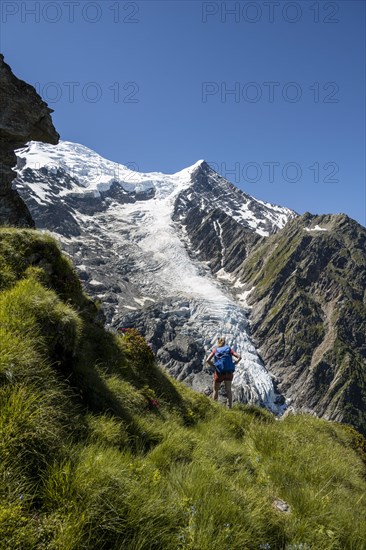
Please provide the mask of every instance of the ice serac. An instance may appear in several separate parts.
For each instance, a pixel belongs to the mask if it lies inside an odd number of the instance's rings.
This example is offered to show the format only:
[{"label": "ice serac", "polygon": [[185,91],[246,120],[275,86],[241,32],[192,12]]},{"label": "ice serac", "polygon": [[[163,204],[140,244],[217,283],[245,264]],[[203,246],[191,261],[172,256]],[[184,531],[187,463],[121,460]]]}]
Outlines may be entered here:
[{"label": "ice serac", "polygon": [[19,196],[16,190],[12,189],[12,182],[17,174],[12,169],[16,164],[15,150],[23,146],[30,140],[38,140],[53,144],[58,142],[59,136],[54,127],[50,115],[52,111],[40,97],[32,86],[17,78],[12,72],[10,67],[4,61],[4,57],[0,53],[0,224],[5,224],[23,226],[33,226],[34,224],[27,207]]},{"label": "ice serac", "polygon": [[[109,326],[134,326],[142,332],[155,348],[159,360],[172,375],[203,392],[211,392],[211,377],[205,370],[203,359],[220,333],[244,355],[235,378],[235,395],[237,400],[263,404],[275,411],[280,411],[284,400],[275,390],[273,382],[249,337],[246,305],[232,295],[241,290],[233,274],[238,261],[255,242],[266,234],[274,232],[295,214],[289,210],[264,204],[241,192],[201,161],[174,174],[139,173],[105,159],[81,145],[63,141],[55,147],[32,142],[18,151],[18,170],[17,187],[27,203],[38,227],[51,230],[58,236],[64,249],[71,255],[88,291],[100,300]],[[211,238],[214,242],[208,259],[203,251],[210,246]],[[239,254],[240,242],[248,244]],[[201,236],[198,226],[205,228]]]}]

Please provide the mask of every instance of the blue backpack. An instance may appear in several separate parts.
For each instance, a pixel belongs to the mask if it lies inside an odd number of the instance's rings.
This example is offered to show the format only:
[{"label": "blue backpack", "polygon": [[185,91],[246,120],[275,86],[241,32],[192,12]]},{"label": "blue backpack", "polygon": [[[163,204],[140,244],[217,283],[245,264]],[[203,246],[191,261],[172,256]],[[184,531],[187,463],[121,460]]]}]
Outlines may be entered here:
[{"label": "blue backpack", "polygon": [[214,359],[215,370],[219,373],[234,372],[235,368],[232,358],[230,346],[226,345],[225,346],[216,348]]}]

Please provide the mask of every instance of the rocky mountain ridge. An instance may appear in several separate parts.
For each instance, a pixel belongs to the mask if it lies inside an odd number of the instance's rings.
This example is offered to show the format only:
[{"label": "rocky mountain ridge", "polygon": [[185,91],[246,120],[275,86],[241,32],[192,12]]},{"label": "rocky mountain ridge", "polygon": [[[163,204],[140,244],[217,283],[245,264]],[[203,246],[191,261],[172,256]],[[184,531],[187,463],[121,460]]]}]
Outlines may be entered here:
[{"label": "rocky mountain ridge", "polygon": [[266,237],[284,227],[288,220],[297,215],[294,211],[258,200],[240,190],[220,175],[212,170],[207,163],[203,163],[194,181],[190,187],[179,194],[175,203],[172,219],[181,225],[188,237],[190,249],[199,260],[207,262],[212,272],[220,277],[220,269],[225,279],[225,273],[231,273],[241,264],[251,250],[262,237]]}]

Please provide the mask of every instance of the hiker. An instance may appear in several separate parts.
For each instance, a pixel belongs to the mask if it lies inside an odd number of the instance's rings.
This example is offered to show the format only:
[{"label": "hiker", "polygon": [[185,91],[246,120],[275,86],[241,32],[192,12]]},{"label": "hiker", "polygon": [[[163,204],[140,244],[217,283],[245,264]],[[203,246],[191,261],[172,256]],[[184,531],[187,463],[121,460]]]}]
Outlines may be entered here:
[{"label": "hiker", "polygon": [[[218,340],[217,347],[212,350],[206,361],[210,366],[214,368],[213,385],[213,399],[217,401],[220,387],[222,382],[224,382],[228,401],[228,407],[232,409],[232,394],[231,385],[236,364],[241,360],[241,356],[229,346],[225,344],[225,338],[220,337]],[[232,356],[236,357],[238,361],[233,361]]]}]

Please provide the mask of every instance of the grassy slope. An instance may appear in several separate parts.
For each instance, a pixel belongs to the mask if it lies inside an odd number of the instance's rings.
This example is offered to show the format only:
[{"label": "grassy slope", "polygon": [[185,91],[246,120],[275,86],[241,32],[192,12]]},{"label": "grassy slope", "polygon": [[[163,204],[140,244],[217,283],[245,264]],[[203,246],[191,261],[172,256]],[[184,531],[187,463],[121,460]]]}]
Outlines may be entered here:
[{"label": "grassy slope", "polygon": [[[195,549],[199,550],[228,549],[363,549],[366,540],[365,467],[364,441],[352,429],[308,416],[292,416],[277,422],[267,411],[241,406],[229,411],[167,377],[155,364],[149,349],[137,334],[131,333],[122,338],[107,333],[96,321],[97,309],[83,293],[72,268],[49,237],[29,230],[0,229],[0,548],[22,549]],[[273,505],[274,499],[282,499],[291,506],[290,513],[279,512]],[[152,406],[152,399],[158,399],[159,407]]]}]

